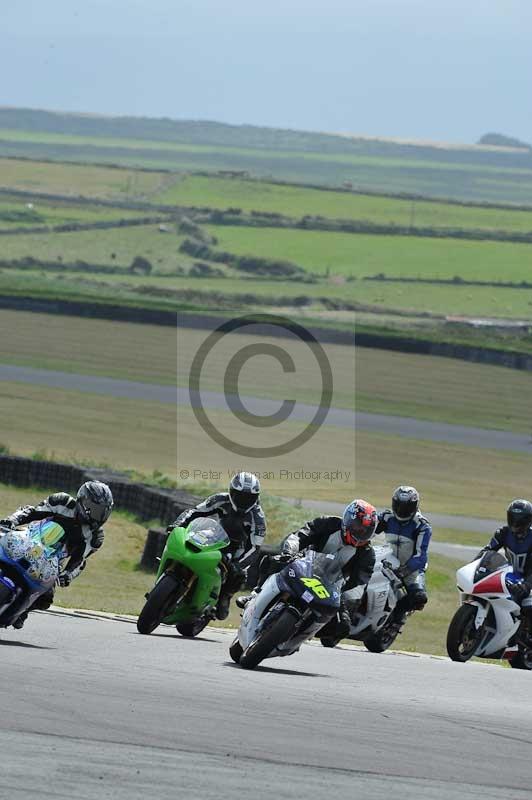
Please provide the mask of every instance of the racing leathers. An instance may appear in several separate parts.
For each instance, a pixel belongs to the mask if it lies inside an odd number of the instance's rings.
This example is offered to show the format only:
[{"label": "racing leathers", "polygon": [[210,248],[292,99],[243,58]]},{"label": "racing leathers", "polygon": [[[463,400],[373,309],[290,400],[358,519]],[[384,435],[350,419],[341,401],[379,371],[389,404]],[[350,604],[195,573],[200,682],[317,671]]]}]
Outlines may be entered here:
[{"label": "racing leathers", "polygon": [[[321,516],[308,522],[298,530],[286,537],[282,546],[282,555],[294,555],[310,547],[319,552],[338,555],[342,564],[342,570],[345,582],[342,589],[341,605],[338,617],[332,620],[320,630],[319,636],[342,638],[349,633],[351,620],[362,600],[365,588],[371,577],[375,563],[375,552],[370,543],[357,547],[344,544],[342,536],[342,518],[335,516]],[[279,570],[283,565],[282,561],[277,561]],[[270,573],[277,570],[270,567]]]},{"label": "racing leathers", "polygon": [[[59,524],[65,530],[64,546],[68,562],[61,572],[59,580],[61,585],[68,586],[73,579],[77,577],[84,568],[88,557],[102,546],[104,541],[104,530],[100,527],[95,528],[82,521],[77,515],[75,498],[64,492],[60,492],[51,495],[35,506],[22,506],[3,521],[13,527],[24,525],[37,520],[50,519]],[[55,590],[51,589],[39,597],[30,610],[36,609],[45,610],[52,604]]]},{"label": "racing leathers", "polygon": [[203,517],[217,518],[229,537],[231,544],[224,552],[223,557],[222,588],[217,608],[217,617],[223,619],[227,616],[231,597],[243,584],[247,570],[257,562],[266,533],[266,523],[264,514],[259,502],[248,510],[235,510],[228,493],[218,493],[210,496],[196,506],[182,513],[167,530],[177,526],[186,527],[195,519]]},{"label": "racing leathers", "polygon": [[517,537],[507,525],[498,528],[489,543],[480,552],[477,557],[486,552],[504,550],[505,556],[515,573],[522,576],[522,581],[516,586],[512,588],[513,599],[520,604],[524,613],[523,620],[529,637],[532,637],[532,528],[531,526],[523,537]]},{"label": "racing leathers", "polygon": [[432,531],[430,523],[418,510],[411,520],[399,521],[391,510],[387,509],[379,513],[376,534],[384,532],[386,542],[400,562],[400,566],[396,572],[403,582],[407,591],[406,595],[399,600],[394,613],[400,621],[404,621],[406,612],[423,609],[428,600],[426,586],[425,574],[428,564],[428,549]]}]

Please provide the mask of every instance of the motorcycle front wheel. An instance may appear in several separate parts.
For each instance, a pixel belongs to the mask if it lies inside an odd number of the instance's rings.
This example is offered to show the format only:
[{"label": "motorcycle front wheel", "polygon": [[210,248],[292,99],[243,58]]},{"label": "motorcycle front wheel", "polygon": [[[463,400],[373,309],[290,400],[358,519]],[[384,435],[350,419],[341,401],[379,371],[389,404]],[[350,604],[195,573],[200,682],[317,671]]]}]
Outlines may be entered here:
[{"label": "motorcycle front wheel", "polygon": [[514,669],[532,670],[532,650],[525,649],[520,646],[517,653],[512,657],[509,661],[510,666]]},{"label": "motorcycle front wheel", "polygon": [[474,654],[481,639],[483,627],[479,629],[475,629],[475,621],[477,613],[477,607],[473,605],[465,603],[458,608],[449,626],[447,637],[447,651],[451,660],[464,663],[468,661]]},{"label": "motorcycle front wheel", "polygon": [[240,657],[238,664],[247,669],[253,669],[278,645],[290,639],[294,632],[297,622],[293,613],[287,607],[247,648]]},{"label": "motorcycle front wheel", "polygon": [[139,633],[146,635],[151,634],[182,598],[185,592],[176,577],[167,573],[158,581],[148,596],[145,604],[137,620],[137,629]]},{"label": "motorcycle front wheel", "polygon": [[230,656],[234,662],[238,664],[243,653],[243,649],[237,636],[233,641],[229,649]]},{"label": "motorcycle front wheel", "polygon": [[395,641],[399,633],[399,626],[388,621],[375,633],[367,637],[364,641],[364,645],[368,651],[375,653],[381,653],[386,651]]}]

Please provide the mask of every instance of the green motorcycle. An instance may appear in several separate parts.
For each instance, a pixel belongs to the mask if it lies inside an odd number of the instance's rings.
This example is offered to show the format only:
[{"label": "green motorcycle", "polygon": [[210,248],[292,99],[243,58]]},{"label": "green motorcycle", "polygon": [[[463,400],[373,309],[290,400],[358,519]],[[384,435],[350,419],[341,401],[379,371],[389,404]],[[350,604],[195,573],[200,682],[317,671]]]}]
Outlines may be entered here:
[{"label": "green motorcycle", "polygon": [[175,527],[169,535],[160,562],[155,586],[146,596],[146,602],[137,620],[137,628],[140,634],[150,634],[161,624],[174,625],[180,634],[187,637],[195,637],[214,617],[222,583],[222,571],[225,567],[222,562],[223,550],[230,545],[229,537],[219,522],[210,518],[199,518],[191,522],[187,528]]}]

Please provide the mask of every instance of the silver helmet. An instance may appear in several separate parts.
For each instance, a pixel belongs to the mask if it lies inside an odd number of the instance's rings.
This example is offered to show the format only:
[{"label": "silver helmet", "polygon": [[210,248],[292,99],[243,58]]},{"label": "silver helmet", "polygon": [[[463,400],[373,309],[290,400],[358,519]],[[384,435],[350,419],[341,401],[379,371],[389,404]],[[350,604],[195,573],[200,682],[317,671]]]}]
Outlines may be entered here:
[{"label": "silver helmet", "polygon": [[230,500],[232,505],[235,510],[244,511],[248,511],[255,506],[259,499],[260,491],[260,484],[259,480],[253,473],[247,472],[239,472],[233,476],[230,483],[229,490]]},{"label": "silver helmet", "polygon": [[96,528],[104,524],[111,514],[113,507],[113,497],[110,489],[106,484],[99,481],[88,481],[83,484],[78,491],[76,499],[76,507],[77,515],[87,524],[92,528]]}]

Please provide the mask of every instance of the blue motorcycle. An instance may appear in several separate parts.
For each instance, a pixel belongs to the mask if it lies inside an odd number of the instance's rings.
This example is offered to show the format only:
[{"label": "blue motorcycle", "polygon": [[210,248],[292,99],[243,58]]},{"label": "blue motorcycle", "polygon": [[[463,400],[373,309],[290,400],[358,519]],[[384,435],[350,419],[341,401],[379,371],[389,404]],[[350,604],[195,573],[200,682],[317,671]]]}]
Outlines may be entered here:
[{"label": "blue motorcycle", "polygon": [[40,596],[54,587],[60,574],[60,561],[67,555],[64,546],[65,532],[61,525],[49,519],[45,519],[31,523],[22,529],[0,528],[0,627],[7,627],[14,624],[23,613],[29,610]]}]

